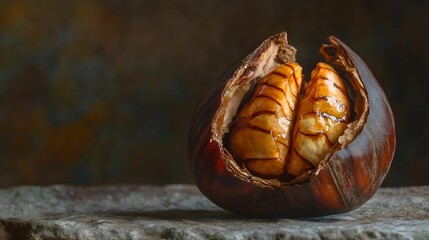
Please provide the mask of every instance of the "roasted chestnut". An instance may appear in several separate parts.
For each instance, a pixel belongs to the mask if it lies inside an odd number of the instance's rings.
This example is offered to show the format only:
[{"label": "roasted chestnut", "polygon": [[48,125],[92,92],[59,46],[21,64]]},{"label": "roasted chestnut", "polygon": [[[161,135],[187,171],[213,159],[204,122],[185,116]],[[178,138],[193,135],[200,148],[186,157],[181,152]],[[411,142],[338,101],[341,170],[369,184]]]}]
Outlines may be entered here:
[{"label": "roasted chestnut", "polygon": [[206,96],[198,108],[190,129],[188,150],[191,169],[198,187],[203,194],[220,207],[242,215],[256,217],[309,217],[343,213],[358,207],[368,200],[380,186],[389,169],[394,153],[396,141],[393,115],[386,96],[367,66],[358,55],[338,39],[332,36],[328,38],[329,43],[321,47],[320,52],[324,58],[324,62],[317,63],[309,79],[305,80],[301,68],[295,59],[296,49],[287,42],[286,33],[282,32],[269,38],[220,78],[216,85]]}]

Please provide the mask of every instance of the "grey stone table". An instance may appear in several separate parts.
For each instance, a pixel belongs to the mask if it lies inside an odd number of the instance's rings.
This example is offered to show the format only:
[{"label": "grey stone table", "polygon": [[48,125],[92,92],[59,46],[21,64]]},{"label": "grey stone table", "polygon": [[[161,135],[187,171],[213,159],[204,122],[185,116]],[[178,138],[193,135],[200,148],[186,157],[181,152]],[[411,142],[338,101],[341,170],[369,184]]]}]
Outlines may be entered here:
[{"label": "grey stone table", "polygon": [[170,185],[162,187],[148,186],[114,186],[78,187],[55,185],[46,187],[28,186],[17,187],[0,190],[0,239],[429,239],[429,187],[386,188],[380,189],[374,197],[360,208],[347,214],[307,219],[247,219],[222,210],[203,197],[195,187],[190,185]]}]

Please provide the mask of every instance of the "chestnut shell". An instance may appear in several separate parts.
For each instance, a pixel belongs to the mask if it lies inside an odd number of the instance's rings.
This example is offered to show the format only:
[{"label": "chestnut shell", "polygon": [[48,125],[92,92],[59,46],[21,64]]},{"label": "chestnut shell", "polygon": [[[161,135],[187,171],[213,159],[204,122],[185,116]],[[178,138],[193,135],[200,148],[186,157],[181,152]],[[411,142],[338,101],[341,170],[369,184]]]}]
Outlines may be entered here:
[{"label": "chestnut shell", "polygon": [[393,114],[384,92],[363,60],[346,45],[334,36],[328,37],[329,45],[324,45],[321,50],[327,62],[341,69],[356,91],[361,103],[354,107],[360,118],[355,121],[340,139],[335,149],[325,159],[318,169],[305,177],[305,181],[298,181],[292,184],[285,184],[278,187],[267,182],[242,173],[237,166],[231,166],[230,157],[222,143],[222,138],[216,123],[220,109],[226,98],[226,88],[231,87],[231,82],[237,83],[253,74],[261,63],[260,60],[273,44],[290,47],[287,43],[286,33],[282,32],[267,39],[257,48],[223,75],[199,105],[190,128],[188,147],[189,163],[197,185],[201,192],[214,203],[227,210],[242,215],[256,217],[311,217],[343,213],[355,209],[370,199],[382,183],[390,167],[396,144]]}]

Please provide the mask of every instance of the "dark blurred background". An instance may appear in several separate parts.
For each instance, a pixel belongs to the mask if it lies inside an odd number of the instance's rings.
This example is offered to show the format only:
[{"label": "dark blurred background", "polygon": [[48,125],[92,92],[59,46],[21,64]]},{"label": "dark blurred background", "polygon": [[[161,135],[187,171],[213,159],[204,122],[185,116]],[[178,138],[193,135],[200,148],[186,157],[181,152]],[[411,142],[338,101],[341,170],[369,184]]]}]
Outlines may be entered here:
[{"label": "dark blurred background", "polygon": [[317,50],[330,34],[344,41],[367,62],[387,94],[395,114],[397,129],[397,152],[384,186],[429,184],[429,153],[428,149],[429,127],[429,80],[429,6],[428,1],[239,1],[196,0],[176,1],[96,1],[92,0],[56,1],[17,1],[1,0],[0,8],[0,186],[64,183],[72,184],[137,183],[156,184],[179,183],[192,183],[186,159],[186,139],[192,113],[208,88],[224,70],[251,48],[269,36],[285,29],[289,35],[289,42],[298,49],[298,60],[308,73],[320,57]]}]

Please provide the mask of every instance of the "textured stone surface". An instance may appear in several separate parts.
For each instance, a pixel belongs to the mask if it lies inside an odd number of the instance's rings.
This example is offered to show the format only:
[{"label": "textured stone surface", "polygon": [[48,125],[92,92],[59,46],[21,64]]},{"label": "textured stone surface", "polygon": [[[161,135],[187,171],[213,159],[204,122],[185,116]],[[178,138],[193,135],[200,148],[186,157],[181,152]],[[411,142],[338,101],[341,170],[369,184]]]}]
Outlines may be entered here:
[{"label": "textured stone surface", "polygon": [[162,187],[146,186],[116,186],[76,187],[56,185],[47,187],[25,186],[0,190],[0,239],[161,239],[331,239],[429,239],[429,187],[386,188],[380,189],[374,197],[359,209],[346,214],[310,219],[247,219],[219,209],[198,192],[195,187],[190,185],[170,185]]}]

